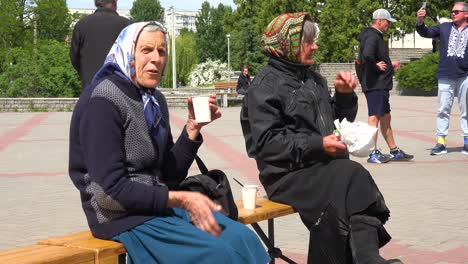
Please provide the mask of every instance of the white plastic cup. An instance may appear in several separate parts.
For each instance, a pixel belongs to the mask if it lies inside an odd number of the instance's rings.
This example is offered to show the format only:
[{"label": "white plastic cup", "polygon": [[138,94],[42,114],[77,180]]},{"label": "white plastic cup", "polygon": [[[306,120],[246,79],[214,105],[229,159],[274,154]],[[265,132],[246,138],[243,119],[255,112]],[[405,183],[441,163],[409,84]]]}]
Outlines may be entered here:
[{"label": "white plastic cup", "polygon": [[195,119],[198,123],[202,123],[211,122],[211,112],[209,106],[209,97],[207,96],[195,96],[197,97],[192,97],[193,106],[195,115]]},{"label": "white plastic cup", "polygon": [[256,199],[258,186],[256,185],[244,185],[241,190],[242,190],[242,194],[243,202],[244,209],[248,209],[251,210],[256,208]]}]

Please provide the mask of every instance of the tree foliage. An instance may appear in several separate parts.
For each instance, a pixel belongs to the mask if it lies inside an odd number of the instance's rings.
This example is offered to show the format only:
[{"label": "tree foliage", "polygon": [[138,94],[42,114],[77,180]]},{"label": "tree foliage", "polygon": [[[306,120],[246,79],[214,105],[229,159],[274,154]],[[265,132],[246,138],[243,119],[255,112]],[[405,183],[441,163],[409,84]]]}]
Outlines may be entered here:
[{"label": "tree foliage", "polygon": [[318,41],[319,51],[315,61],[324,62],[349,62],[354,60],[356,56],[355,51],[359,43],[356,38],[360,31],[370,23],[373,11],[380,7],[374,1],[366,0],[362,0],[357,3],[353,0],[330,0],[325,3],[318,18],[320,31]]},{"label": "tree foliage", "polygon": [[10,49],[2,63],[3,72],[0,73],[0,97],[75,97],[79,95],[81,91],[81,85],[78,77],[69,60],[68,51],[68,46],[63,42],[58,42],[54,40],[39,40],[35,49],[32,45]]},{"label": "tree foliage", "polygon": [[[189,76],[192,70],[198,62],[195,40],[195,34],[194,32],[183,29],[180,34],[176,39],[176,74],[177,82],[180,82],[184,84],[189,84]],[[172,79],[172,55],[171,55],[168,62],[167,67],[164,78],[162,82],[162,87],[172,87],[173,84]]]},{"label": "tree foliage", "polygon": [[20,46],[24,43],[32,40],[32,27],[27,22],[30,18],[30,9],[26,4],[26,0],[0,0],[0,46],[3,49],[7,49],[11,47],[16,47]]},{"label": "tree foliage", "polygon": [[130,10],[130,14],[133,22],[154,21],[164,22],[164,9],[162,8],[159,0],[135,0]]},{"label": "tree foliage", "polygon": [[426,55],[419,60],[412,62],[407,65],[403,66],[396,74],[396,78],[398,81],[398,85],[400,90],[422,90],[428,92],[430,92],[437,89],[437,82],[436,75],[438,67],[439,57],[438,53],[433,53]]},{"label": "tree foliage", "polygon": [[36,5],[37,6],[33,8],[34,16],[33,20],[35,24],[36,29],[38,38],[45,39],[54,39],[58,41],[63,41],[70,32],[70,26],[72,17],[70,14],[69,16],[66,0],[35,0]]},{"label": "tree foliage", "polygon": [[226,39],[227,32],[225,31],[224,24],[225,17],[232,13],[231,7],[219,4],[217,8],[211,7],[209,3],[206,1],[202,3],[202,7],[199,15],[196,21],[196,27],[197,31],[196,38],[196,44],[198,52],[198,57],[200,62],[204,62],[209,59],[216,60],[227,61],[227,37]]},{"label": "tree foliage", "polygon": [[[413,33],[416,21],[416,12],[421,8],[422,1],[410,0],[400,0],[395,3],[392,3],[389,10],[393,11],[398,21],[395,26],[401,32],[394,32],[396,36],[403,36],[406,34]],[[433,25],[438,24],[438,18],[445,17],[450,19],[450,11],[455,1],[447,0],[440,0],[436,1],[427,1],[425,24],[429,25]]]}]

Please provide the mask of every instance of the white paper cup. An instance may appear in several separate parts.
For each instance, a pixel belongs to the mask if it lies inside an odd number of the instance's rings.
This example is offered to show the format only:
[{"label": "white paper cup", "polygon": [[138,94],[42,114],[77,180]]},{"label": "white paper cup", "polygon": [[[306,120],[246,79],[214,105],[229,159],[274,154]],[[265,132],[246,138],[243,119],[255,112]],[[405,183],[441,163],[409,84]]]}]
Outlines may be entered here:
[{"label": "white paper cup", "polygon": [[255,209],[256,205],[256,198],[258,186],[256,185],[244,185],[244,187],[242,187],[242,191],[243,205],[245,209],[250,209],[248,210]]},{"label": "white paper cup", "polygon": [[193,106],[195,115],[195,120],[199,123],[203,123],[210,122],[211,120],[211,112],[209,106],[209,97],[207,96],[195,96],[197,97],[192,97]]}]

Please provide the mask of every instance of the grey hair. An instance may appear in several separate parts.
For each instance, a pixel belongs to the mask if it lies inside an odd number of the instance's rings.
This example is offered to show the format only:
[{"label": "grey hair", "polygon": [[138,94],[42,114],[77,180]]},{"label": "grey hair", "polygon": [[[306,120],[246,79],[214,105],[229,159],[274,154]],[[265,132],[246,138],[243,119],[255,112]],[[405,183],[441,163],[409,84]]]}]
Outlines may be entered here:
[{"label": "grey hair", "polygon": [[117,0],[95,0],[94,3],[95,1],[95,6],[99,8],[109,7],[110,5],[115,4]]},{"label": "grey hair", "polygon": [[318,27],[316,23],[309,19],[305,19],[302,31],[301,45],[303,43],[309,43],[313,41],[317,38],[318,34]]},{"label": "grey hair", "polygon": [[[170,53],[169,46],[169,38],[168,33],[166,29],[161,23],[154,21],[155,22],[151,22],[142,28],[139,34],[139,35],[143,32],[158,32],[158,31],[163,33],[165,37],[166,43],[166,48],[168,59],[166,62],[166,65],[164,66],[164,70],[162,71],[160,83],[164,77],[166,70],[168,61],[169,63],[169,57]],[[139,38],[139,36],[138,35],[137,42]]]},{"label": "grey hair", "polygon": [[456,2],[455,1],[454,6],[457,5],[462,5],[463,7],[463,11],[468,11],[468,4],[465,2]]},{"label": "grey hair", "polygon": [[[167,31],[163,25],[157,22],[151,22],[143,28],[139,34],[141,34],[141,32],[155,32],[159,31],[163,33],[164,33],[166,41],[166,46],[168,49],[169,41],[168,33]],[[168,51],[169,53],[169,50]]]}]

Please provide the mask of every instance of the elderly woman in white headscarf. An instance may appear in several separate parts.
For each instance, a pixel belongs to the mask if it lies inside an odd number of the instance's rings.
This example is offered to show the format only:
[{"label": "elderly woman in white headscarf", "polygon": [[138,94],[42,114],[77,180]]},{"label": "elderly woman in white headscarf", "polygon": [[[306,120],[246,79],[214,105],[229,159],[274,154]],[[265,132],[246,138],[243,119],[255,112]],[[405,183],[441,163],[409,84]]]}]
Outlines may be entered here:
[{"label": "elderly woman in white headscarf", "polygon": [[[168,59],[168,38],[164,27],[156,22],[144,22],[133,24],[125,28],[120,34],[108,55],[104,65],[95,76],[91,84],[85,89],[74,110],[70,130],[69,174],[76,187],[80,190],[82,206],[86,215],[91,231],[95,237],[121,241],[127,250],[129,263],[263,263],[269,262],[269,257],[255,234],[243,225],[228,218],[218,212],[222,208],[207,197],[196,192],[170,190],[186,177],[189,169],[203,140],[200,131],[205,124],[195,122],[191,98],[188,99],[188,120],[175,144],[171,133],[167,103],[161,92],[156,89],[162,78]],[[221,116],[214,94],[208,99],[213,121]]]}]

